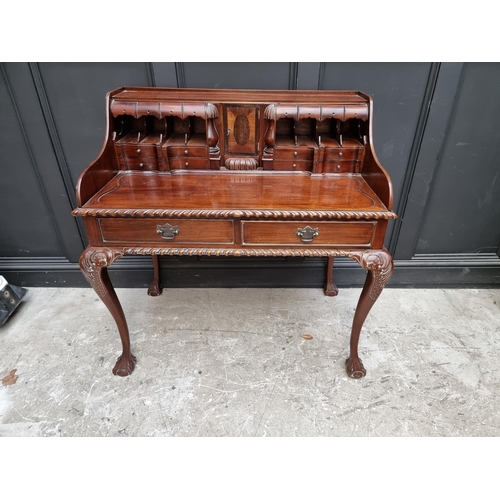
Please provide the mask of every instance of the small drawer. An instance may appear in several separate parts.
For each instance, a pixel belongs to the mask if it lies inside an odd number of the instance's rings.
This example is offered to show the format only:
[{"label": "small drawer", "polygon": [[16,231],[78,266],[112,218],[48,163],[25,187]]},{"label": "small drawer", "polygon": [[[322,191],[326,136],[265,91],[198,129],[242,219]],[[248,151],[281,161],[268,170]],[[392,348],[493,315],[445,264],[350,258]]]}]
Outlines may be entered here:
[{"label": "small drawer", "polygon": [[123,155],[129,157],[141,157],[145,156],[152,157],[156,156],[156,145],[142,144],[138,144],[134,145],[129,144],[125,145],[120,145],[121,149]]},{"label": "small drawer", "polygon": [[324,161],[334,161],[353,160],[358,159],[359,149],[355,148],[325,148],[324,155]]},{"label": "small drawer", "polygon": [[371,245],[374,231],[375,223],[355,221],[344,222],[340,221],[328,222],[300,221],[281,222],[263,221],[242,221],[243,244],[248,245],[267,245],[280,246],[284,245],[350,247],[367,247]]},{"label": "small drawer", "polygon": [[171,170],[174,169],[209,169],[210,165],[209,160],[205,158],[200,158],[186,157],[184,158],[177,158],[169,159],[169,166]]},{"label": "small drawer", "polygon": [[309,148],[301,148],[289,149],[275,148],[274,152],[274,156],[275,160],[295,159],[296,160],[313,160],[314,150]]},{"label": "small drawer", "polygon": [[354,173],[359,171],[360,162],[354,160],[348,161],[342,160],[344,161],[324,161],[322,165],[322,173]]},{"label": "small drawer", "polygon": [[313,167],[313,161],[304,161],[282,160],[274,160],[274,170],[298,171],[312,171]]},{"label": "small drawer", "polygon": [[127,157],[123,158],[123,163],[125,170],[158,170],[158,162],[156,157],[150,157],[146,156],[144,157]]},{"label": "small drawer", "polygon": [[345,108],[344,120],[352,119],[356,119],[367,120],[368,116],[368,108],[366,104],[360,105],[346,105]]},{"label": "small drawer", "polygon": [[137,103],[129,101],[123,101],[112,99],[110,107],[113,115],[115,117],[122,115],[127,115],[136,117],[137,109]]},{"label": "small drawer", "polygon": [[161,119],[160,110],[160,105],[157,101],[156,103],[152,102],[136,102],[136,108],[137,116],[154,116]]},{"label": "small drawer", "polygon": [[187,146],[185,147],[166,147],[166,153],[168,158],[181,157],[208,157],[208,151],[206,147],[191,147]]},{"label": "small drawer", "polygon": [[134,244],[138,243],[156,246],[175,246],[179,244],[232,244],[234,240],[234,226],[232,220],[213,220],[159,219],[111,219],[103,218],[98,220],[103,242]]}]

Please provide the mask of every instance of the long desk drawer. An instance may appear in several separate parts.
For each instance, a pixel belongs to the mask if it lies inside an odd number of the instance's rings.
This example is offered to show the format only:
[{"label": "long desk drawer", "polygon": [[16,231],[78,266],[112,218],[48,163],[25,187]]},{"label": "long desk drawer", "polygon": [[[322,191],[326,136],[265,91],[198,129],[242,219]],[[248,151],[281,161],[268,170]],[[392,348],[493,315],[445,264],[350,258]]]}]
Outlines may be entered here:
[{"label": "long desk drawer", "polygon": [[330,222],[292,221],[287,222],[255,221],[244,221],[243,226],[243,245],[270,245],[275,246],[288,245],[310,246],[365,247],[371,247],[375,226],[374,222],[351,221],[347,222],[339,221]]},{"label": "long desk drawer", "polygon": [[203,244],[232,244],[234,240],[234,226],[232,220],[209,220],[161,219],[109,219],[103,218],[98,220],[103,242],[116,243],[146,243],[152,245]]}]

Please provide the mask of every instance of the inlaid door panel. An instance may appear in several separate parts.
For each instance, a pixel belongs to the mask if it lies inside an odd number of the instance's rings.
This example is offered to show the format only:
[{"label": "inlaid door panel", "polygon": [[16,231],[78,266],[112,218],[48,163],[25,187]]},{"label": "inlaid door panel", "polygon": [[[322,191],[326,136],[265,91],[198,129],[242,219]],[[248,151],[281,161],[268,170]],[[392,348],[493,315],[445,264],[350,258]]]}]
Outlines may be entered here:
[{"label": "inlaid door panel", "polygon": [[232,154],[236,153],[249,154],[257,154],[257,108],[254,106],[228,106],[225,108],[226,128],[226,152]]}]

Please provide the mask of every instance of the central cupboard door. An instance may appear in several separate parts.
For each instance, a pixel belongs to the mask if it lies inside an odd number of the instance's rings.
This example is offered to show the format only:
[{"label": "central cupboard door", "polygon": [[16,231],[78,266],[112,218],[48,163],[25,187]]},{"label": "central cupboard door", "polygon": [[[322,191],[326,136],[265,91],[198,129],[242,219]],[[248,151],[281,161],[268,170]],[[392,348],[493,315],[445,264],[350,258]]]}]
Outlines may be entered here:
[{"label": "central cupboard door", "polygon": [[258,108],[252,105],[248,106],[240,105],[242,106],[225,106],[226,137],[226,145],[225,149],[226,153],[235,154],[233,153],[255,155],[257,152],[257,138]]}]

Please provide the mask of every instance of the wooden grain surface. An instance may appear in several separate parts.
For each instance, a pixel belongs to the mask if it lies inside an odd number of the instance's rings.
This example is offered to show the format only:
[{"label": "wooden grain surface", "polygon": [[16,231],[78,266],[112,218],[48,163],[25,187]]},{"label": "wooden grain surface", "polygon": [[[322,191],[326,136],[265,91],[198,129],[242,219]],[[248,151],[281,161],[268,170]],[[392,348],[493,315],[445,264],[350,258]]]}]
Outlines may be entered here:
[{"label": "wooden grain surface", "polygon": [[361,175],[323,176],[314,176],[299,173],[257,172],[246,173],[220,172],[179,172],[174,173],[152,172],[121,172],[85,204],[83,208],[176,209],[205,209],[209,210],[246,209],[264,210],[268,209],[281,210],[341,210],[386,212],[387,210]]}]

